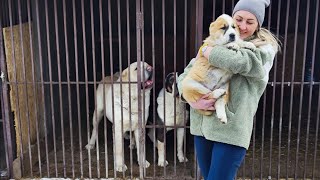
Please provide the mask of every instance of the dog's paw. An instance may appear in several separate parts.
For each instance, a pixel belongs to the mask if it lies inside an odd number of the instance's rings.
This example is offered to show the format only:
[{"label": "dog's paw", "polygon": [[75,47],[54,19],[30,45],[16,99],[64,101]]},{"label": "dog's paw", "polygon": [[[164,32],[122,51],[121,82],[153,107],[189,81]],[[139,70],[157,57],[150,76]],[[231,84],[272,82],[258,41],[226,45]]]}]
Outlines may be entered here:
[{"label": "dog's paw", "polygon": [[178,154],[178,158],[180,163],[184,162],[188,162],[188,159],[182,155],[183,156],[179,156]]},{"label": "dog's paw", "polygon": [[131,149],[133,149],[131,150],[136,149],[136,145],[137,144],[133,143],[128,146],[130,150]]},{"label": "dog's paw", "polygon": [[167,166],[168,165],[168,161],[166,160],[159,160],[158,162],[158,166],[163,167]]},{"label": "dog's paw", "polygon": [[240,47],[237,43],[233,42],[229,43],[225,46],[229,49],[238,50],[240,49]]},{"label": "dog's paw", "polygon": [[227,123],[227,117],[223,117],[219,118],[222,123],[225,124]]},{"label": "dog's paw", "polygon": [[122,165],[116,165],[116,169],[115,167],[116,171],[121,172],[123,172],[127,170],[127,166],[124,164]]},{"label": "dog's paw", "polygon": [[[146,159],[144,163],[143,162],[143,167],[147,168],[151,165],[150,164]],[[140,167],[140,163],[138,161],[138,163]]]},{"label": "dog's paw", "polygon": [[226,90],[224,89],[217,89],[213,91],[212,92],[212,97],[216,99],[220,97],[226,93]]},{"label": "dog's paw", "polygon": [[88,150],[90,150],[94,148],[94,144],[88,144],[84,147]]},{"label": "dog's paw", "polygon": [[147,168],[150,166],[150,163],[146,160],[144,164],[144,167]]},{"label": "dog's paw", "polygon": [[251,42],[245,42],[245,40],[242,44],[242,47],[248,49],[249,49],[253,51],[257,50],[256,49],[256,46]]}]

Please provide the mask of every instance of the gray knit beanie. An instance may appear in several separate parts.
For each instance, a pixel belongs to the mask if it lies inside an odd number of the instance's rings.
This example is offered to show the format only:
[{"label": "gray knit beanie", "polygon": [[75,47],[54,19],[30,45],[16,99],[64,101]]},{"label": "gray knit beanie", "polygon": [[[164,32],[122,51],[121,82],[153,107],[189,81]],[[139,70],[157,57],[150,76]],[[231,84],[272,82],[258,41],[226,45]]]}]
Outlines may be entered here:
[{"label": "gray knit beanie", "polygon": [[260,27],[261,27],[264,20],[265,12],[265,8],[267,8],[269,6],[270,2],[270,0],[239,0],[237,4],[235,6],[233,10],[232,16],[233,15],[238,11],[240,10],[244,10],[247,11],[255,15],[258,21]]}]

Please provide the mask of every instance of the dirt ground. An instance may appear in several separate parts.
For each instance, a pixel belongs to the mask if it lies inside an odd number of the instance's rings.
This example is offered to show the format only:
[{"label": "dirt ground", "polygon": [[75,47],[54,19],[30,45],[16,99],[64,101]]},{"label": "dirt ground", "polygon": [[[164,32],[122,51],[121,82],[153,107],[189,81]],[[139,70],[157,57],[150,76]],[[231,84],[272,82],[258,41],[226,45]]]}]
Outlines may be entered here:
[{"label": "dirt ground", "polygon": [[[254,143],[252,140],[251,146],[247,153],[245,160],[240,168],[237,176],[239,179],[258,178],[267,179],[270,174],[272,179],[283,178],[287,177],[291,178],[295,177],[300,178],[304,177],[309,178],[320,179],[320,143],[317,144],[317,153],[315,156],[315,132],[310,130],[307,154],[305,157],[306,149],[306,140],[307,138],[305,133],[300,134],[299,150],[297,154],[297,130],[293,128],[291,134],[290,150],[288,154],[288,136],[284,135],[289,133],[284,129],[282,132],[282,142],[279,149],[279,134],[277,129],[274,128],[272,148],[267,130],[265,132],[264,142],[262,145],[261,131],[256,130]],[[57,141],[57,148],[59,149],[56,154],[57,163],[55,166],[55,154],[53,150],[49,154],[49,165],[50,177],[81,177],[81,168],[83,171],[83,178],[90,177],[94,178],[103,177],[114,177],[113,165],[112,136],[110,130],[107,134],[108,146],[107,151],[107,155],[104,147],[103,132],[100,129],[99,150],[99,169],[97,165],[97,151],[93,150],[90,157],[85,147],[86,137],[82,137],[82,164],[80,160],[79,138],[73,137],[73,149],[74,168],[72,168],[72,158],[70,137],[65,137],[65,168],[63,165],[63,152],[61,146],[61,137]],[[152,143],[148,138],[146,141],[146,159],[150,162],[151,166],[145,170],[145,177],[152,179],[195,179],[197,175],[196,170],[192,137],[187,130],[187,142],[186,149],[187,157],[189,161],[185,163],[179,163],[175,156],[177,154],[173,152],[174,143],[173,140],[173,133],[169,133],[167,137],[167,158],[169,165],[165,168],[157,167],[157,152]],[[116,173],[117,177],[125,178],[139,177],[139,168],[136,159],[136,148],[131,153],[128,147],[129,141],[126,140],[124,145],[125,153],[125,160],[128,170],[124,173]],[[48,177],[47,172],[47,162],[43,161],[41,165],[42,171],[42,177]],[[33,169],[33,173],[34,177],[40,177],[39,168],[39,164],[36,164]],[[300,131],[305,132],[306,128],[301,128]],[[296,165],[296,156],[298,157],[297,166]],[[98,168],[100,172],[100,177],[98,174]]]}]

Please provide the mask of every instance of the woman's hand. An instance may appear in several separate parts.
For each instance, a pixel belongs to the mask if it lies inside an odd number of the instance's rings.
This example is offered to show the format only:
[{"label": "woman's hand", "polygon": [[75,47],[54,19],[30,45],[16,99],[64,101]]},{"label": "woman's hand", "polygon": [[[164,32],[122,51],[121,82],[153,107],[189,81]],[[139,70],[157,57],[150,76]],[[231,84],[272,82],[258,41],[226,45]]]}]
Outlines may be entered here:
[{"label": "woman's hand", "polygon": [[211,111],[215,110],[214,103],[215,105],[216,99],[211,99],[213,98],[208,99],[208,98],[210,95],[211,94],[207,94],[203,96],[197,101],[192,103],[189,103],[190,106],[195,109],[208,110],[213,110]]}]

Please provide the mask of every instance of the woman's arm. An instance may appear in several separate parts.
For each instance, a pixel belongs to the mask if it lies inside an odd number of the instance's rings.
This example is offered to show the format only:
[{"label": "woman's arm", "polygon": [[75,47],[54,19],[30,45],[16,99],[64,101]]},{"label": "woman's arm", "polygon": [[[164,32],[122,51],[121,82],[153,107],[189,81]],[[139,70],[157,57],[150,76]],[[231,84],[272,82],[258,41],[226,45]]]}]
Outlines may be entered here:
[{"label": "woman's arm", "polygon": [[177,85],[180,96],[181,96],[182,92],[182,83],[181,83],[188,73],[192,67],[194,62],[196,59],[197,58],[193,58],[185,68],[183,73],[179,75],[179,76],[177,80]]},{"label": "woman's arm", "polygon": [[258,48],[254,51],[247,49],[243,48],[236,50],[229,49],[223,46],[209,47],[206,50],[203,54],[209,61],[213,66],[230,71],[234,74],[240,74],[244,76],[257,78],[260,79],[264,78],[267,72],[265,65],[267,63],[272,64],[276,52],[272,46],[269,44],[267,45],[261,46],[261,48]]}]

